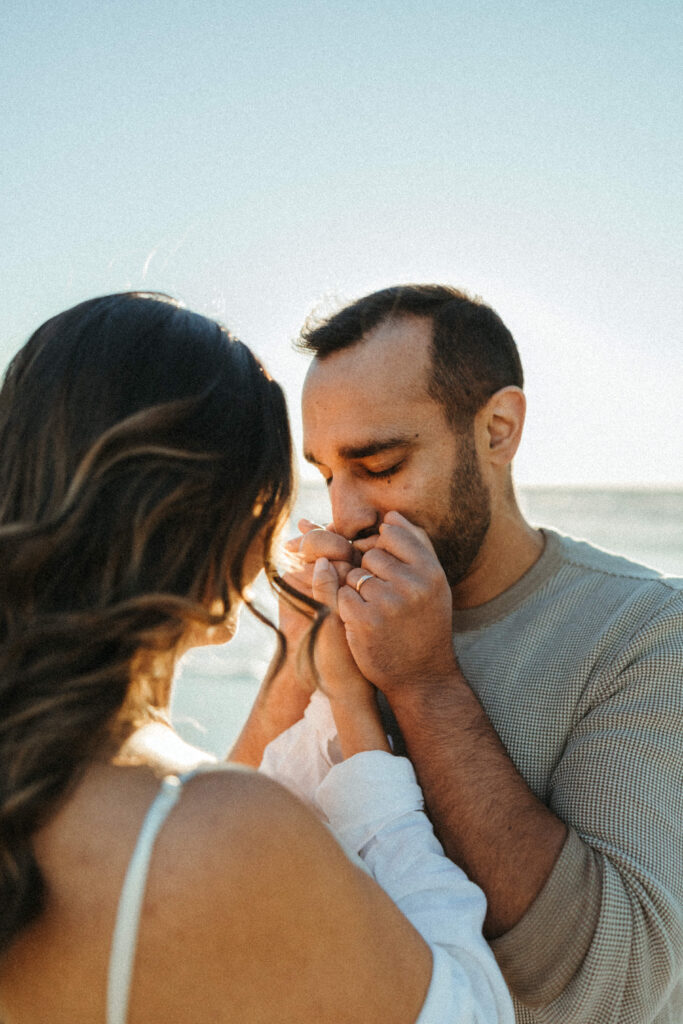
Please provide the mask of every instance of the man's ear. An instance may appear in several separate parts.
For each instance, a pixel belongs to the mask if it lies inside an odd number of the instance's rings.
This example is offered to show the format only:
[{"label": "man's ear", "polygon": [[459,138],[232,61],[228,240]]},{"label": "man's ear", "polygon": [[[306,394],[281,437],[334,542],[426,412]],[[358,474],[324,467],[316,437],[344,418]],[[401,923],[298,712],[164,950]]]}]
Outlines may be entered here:
[{"label": "man's ear", "polygon": [[481,457],[493,466],[503,467],[511,463],[517,451],[521,438],[525,419],[526,401],[523,391],[518,386],[508,386],[497,391],[476,415],[476,429],[480,446]]}]

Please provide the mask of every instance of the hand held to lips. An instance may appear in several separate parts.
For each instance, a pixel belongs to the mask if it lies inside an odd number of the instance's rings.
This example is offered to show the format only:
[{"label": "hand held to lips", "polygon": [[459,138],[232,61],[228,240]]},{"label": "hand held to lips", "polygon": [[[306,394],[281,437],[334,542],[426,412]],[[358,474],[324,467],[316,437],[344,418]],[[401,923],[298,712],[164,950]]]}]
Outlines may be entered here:
[{"label": "hand held to lips", "polygon": [[395,511],[386,514],[376,544],[363,555],[361,567],[352,569],[338,597],[339,614],[345,626],[349,648],[362,673],[389,696],[402,687],[447,677],[457,670],[452,644],[452,595],[445,575],[426,533]]},{"label": "hand held to lips", "polygon": [[[335,568],[337,578],[343,581],[351,566],[351,561],[345,561],[350,555],[350,544],[342,537],[306,519],[301,519],[298,524],[302,533],[286,542],[285,547],[290,555],[292,566],[283,576],[288,584],[310,597],[313,597],[313,568],[317,558],[326,557]],[[280,605],[280,627],[289,641],[290,637],[296,642],[301,639],[310,624],[310,617],[305,613],[300,613],[281,600]]]},{"label": "hand held to lips", "polygon": [[[335,582],[339,579],[344,580],[352,564],[347,560],[355,554],[360,564],[360,554],[351,552],[351,544],[331,529],[327,529],[307,519],[301,519],[298,524],[301,533],[287,542],[285,547],[291,556],[291,567],[282,575],[286,583],[309,597],[313,597],[313,568],[317,557],[327,557],[335,572]],[[302,645],[311,626],[311,618],[308,609],[299,610],[287,601],[281,599],[279,603],[279,627],[287,640],[287,664],[291,667],[288,676],[297,690],[302,689],[309,693],[316,688],[316,682],[307,657],[301,655],[304,649]]]},{"label": "hand held to lips", "polygon": [[323,527],[306,519],[302,519],[297,523],[301,533],[287,542],[286,549],[298,560],[299,566],[291,578],[298,580],[298,586],[312,597],[312,582],[313,566],[318,558],[325,558],[334,566],[338,580],[343,585],[347,574],[353,565],[360,565],[360,553],[354,550],[350,542],[334,531],[332,527]]}]

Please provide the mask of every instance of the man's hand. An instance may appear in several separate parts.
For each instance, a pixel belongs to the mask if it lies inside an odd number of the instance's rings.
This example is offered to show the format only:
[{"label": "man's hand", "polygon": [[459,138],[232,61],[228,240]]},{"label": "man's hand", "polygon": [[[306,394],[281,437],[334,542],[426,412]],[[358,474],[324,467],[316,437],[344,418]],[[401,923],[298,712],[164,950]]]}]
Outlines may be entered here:
[{"label": "man's hand", "polygon": [[[357,542],[365,551],[360,569],[351,569],[337,600],[350,649],[361,671],[388,696],[420,782],[435,830],[447,854],[486,892],[488,903],[485,933],[489,938],[501,935],[517,923],[540,892],[560,852],[566,836],[566,826],[534,795],[517,771],[483,709],[460,670],[452,646],[452,609],[450,588],[427,535],[395,511],[386,514],[378,537]],[[361,584],[359,595],[354,589],[367,572],[374,576]]]},{"label": "man's hand", "polygon": [[[349,647],[362,673],[390,697],[404,686],[431,685],[458,672],[452,645],[452,600],[450,588],[427,534],[398,513],[393,511],[386,514],[378,536],[357,543],[366,547],[361,566],[350,571],[338,599],[340,617],[344,623]],[[359,593],[355,588],[364,575],[369,573],[374,577],[363,582]]]}]

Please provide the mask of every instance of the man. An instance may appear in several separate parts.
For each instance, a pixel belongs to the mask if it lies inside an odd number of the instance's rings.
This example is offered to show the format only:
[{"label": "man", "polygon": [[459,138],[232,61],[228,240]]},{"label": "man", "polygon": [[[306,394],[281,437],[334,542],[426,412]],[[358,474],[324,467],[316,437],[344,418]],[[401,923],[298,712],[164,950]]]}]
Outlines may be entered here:
[{"label": "man", "polygon": [[[514,996],[519,1024],[682,1024],[683,1004],[683,583],[525,522],[515,500],[510,467],[521,438],[525,409],[522,372],[513,338],[492,309],[454,289],[434,285],[387,289],[360,300],[304,333],[301,347],[314,354],[303,395],[305,457],[326,477],[334,522],[327,532],[304,522],[300,548],[310,565],[321,556],[333,562],[342,583],[337,602],[353,658],[390,704],[417,772],[432,821],[447,853],[484,889],[489,903],[485,930]],[[261,693],[234,755],[257,763],[265,744],[302,714],[306,699],[292,657],[274,685]],[[295,634],[291,613],[281,623],[292,638]]]}]

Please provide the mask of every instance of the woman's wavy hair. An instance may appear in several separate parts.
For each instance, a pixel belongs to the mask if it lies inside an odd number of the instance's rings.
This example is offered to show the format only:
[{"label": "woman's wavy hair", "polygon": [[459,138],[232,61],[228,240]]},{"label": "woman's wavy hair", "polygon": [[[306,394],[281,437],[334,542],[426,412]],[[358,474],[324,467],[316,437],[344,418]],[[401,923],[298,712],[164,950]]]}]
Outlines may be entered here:
[{"label": "woman's wavy hair", "polygon": [[158,701],[153,672],[132,672],[140,657],[172,650],[189,629],[220,624],[244,589],[245,555],[262,541],[266,572],[276,591],[283,588],[271,560],[274,536],[290,510],[293,487],[291,442],[284,395],[248,348],[217,323],[187,310],[165,295],[125,292],[84,302],[41,325],[10,364],[0,394],[0,950],[42,909],[46,892],[32,849],[32,834],[48,819],[122,720],[139,721]]}]

